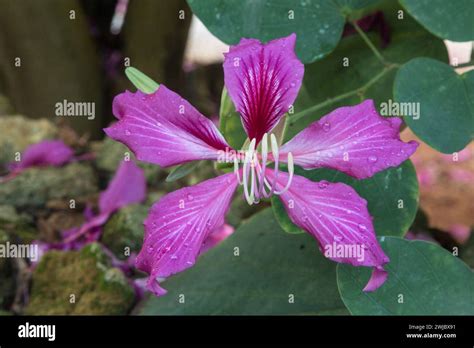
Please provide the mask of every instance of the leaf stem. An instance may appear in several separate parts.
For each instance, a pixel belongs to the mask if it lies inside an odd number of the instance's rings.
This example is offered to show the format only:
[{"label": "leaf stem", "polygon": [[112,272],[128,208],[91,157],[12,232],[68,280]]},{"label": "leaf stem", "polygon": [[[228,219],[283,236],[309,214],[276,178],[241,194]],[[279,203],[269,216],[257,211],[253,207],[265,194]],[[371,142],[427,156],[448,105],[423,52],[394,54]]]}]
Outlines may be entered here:
[{"label": "leaf stem", "polygon": [[354,27],[357,32],[361,37],[374,54],[383,65],[388,65],[388,64],[383,56],[380,52],[375,46],[365,33],[359,26],[356,21],[351,21],[351,23]]},{"label": "leaf stem", "polygon": [[333,104],[339,101],[352,96],[357,95],[363,95],[367,89],[373,85],[392,70],[399,67],[399,64],[392,64],[388,65],[383,69],[376,75],[366,83],[360,87],[353,90],[336,96],[328,99],[318,104],[312,106],[290,117],[289,124],[290,126],[300,119],[321,109],[325,107]]}]

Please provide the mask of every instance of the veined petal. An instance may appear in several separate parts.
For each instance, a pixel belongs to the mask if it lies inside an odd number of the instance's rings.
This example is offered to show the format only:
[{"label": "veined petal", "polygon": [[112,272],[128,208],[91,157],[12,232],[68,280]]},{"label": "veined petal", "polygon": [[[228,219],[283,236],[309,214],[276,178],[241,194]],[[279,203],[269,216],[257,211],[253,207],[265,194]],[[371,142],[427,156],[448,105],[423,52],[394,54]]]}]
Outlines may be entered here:
[{"label": "veined petal", "polygon": [[[317,239],[321,252],[328,258],[337,262],[346,263],[356,266],[374,266],[374,274],[365,291],[373,291],[382,284],[386,277],[383,265],[389,261],[376,239],[371,217],[367,208],[367,202],[357,194],[355,190],[349,186],[341,183],[330,183],[326,181],[314,182],[301,176],[295,175],[289,190],[279,196],[292,222],[308,232]],[[288,174],[284,172],[279,172],[277,181],[278,189],[283,188],[288,179]],[[274,172],[269,170],[266,175],[271,181],[274,176]]]},{"label": "veined petal", "polygon": [[211,233],[224,224],[224,217],[229,207],[231,199],[238,184],[235,173],[229,173],[205,181],[193,186],[180,189],[164,196],[158,202],[153,205],[145,222],[145,232],[144,243],[136,261],[137,268],[149,274],[147,288],[158,296],[163,294],[163,289],[157,287],[156,281],[157,277],[167,277],[190,267],[194,264],[205,241]]},{"label": "veined petal", "polygon": [[107,189],[100,194],[99,203],[99,209],[101,214],[110,213],[115,211],[126,205],[140,202],[145,199],[146,191],[146,180],[142,169],[137,166],[133,161],[122,161],[117,171],[108,186]]},{"label": "veined petal", "polygon": [[294,163],[306,169],[311,169],[323,167],[327,167],[341,171],[347,174],[360,179],[370,177],[376,173],[385,169],[398,166],[414,153],[418,145],[416,141],[405,143],[399,139],[399,131],[401,120],[397,118],[385,118],[378,115],[372,100],[366,100],[360,104],[353,106],[339,108],[310,125],[281,147],[281,160],[285,161],[287,153],[292,151]]},{"label": "veined petal", "polygon": [[39,166],[60,166],[70,161],[74,155],[74,151],[61,140],[45,140],[38,143],[31,145],[23,152],[20,162],[13,162],[10,166],[11,171],[20,171],[30,167]]},{"label": "veined petal", "polygon": [[296,38],[295,33],[289,36],[271,41],[266,44],[262,44],[256,39],[242,39],[238,45],[231,47],[229,52],[225,54],[224,69],[225,84],[229,94],[242,118],[243,125],[250,139],[256,138],[258,143],[264,134],[271,131],[293,103],[299,91],[304,73],[304,66],[297,58],[294,51]]},{"label": "veined petal", "polygon": [[229,146],[212,121],[201,114],[188,102],[177,94],[168,89],[161,84],[157,91],[151,94],[145,94],[139,91],[132,93],[128,91],[117,96],[113,103],[113,113],[120,120],[104,130],[108,136],[127,145],[135,154],[138,159],[156,164],[165,167],[196,160],[209,159],[218,159],[219,150],[225,151]]}]

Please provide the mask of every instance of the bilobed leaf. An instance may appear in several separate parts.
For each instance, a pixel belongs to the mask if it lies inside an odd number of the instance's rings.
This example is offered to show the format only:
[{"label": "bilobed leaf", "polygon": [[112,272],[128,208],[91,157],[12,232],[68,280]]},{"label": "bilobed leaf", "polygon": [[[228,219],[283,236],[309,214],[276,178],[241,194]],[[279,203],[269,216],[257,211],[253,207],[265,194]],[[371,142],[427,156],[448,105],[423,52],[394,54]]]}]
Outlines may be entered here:
[{"label": "bilobed leaf", "polygon": [[134,85],[138,89],[144,93],[149,94],[153,93],[159,88],[159,84],[143,73],[137,69],[133,67],[129,67],[125,69],[125,73],[127,77]]},{"label": "bilobed leaf", "polygon": [[340,0],[336,1],[316,0],[287,1],[281,0],[188,0],[189,5],[194,13],[214,35],[229,44],[237,44],[241,38],[254,38],[265,41],[286,36],[292,33],[297,33],[296,53],[303,63],[309,63],[326,55],[335,48],[341,37],[345,21],[345,17],[354,11],[376,3],[380,0]]},{"label": "bilobed leaf", "polygon": [[370,276],[370,269],[363,267],[353,267],[339,263],[337,269],[338,286],[342,299],[352,315],[474,315],[474,275],[471,269],[457,257],[446,250],[435,244],[423,241],[410,241],[394,237],[380,237],[380,244],[391,260],[385,267],[388,272],[388,279],[377,291],[367,293],[362,291]]},{"label": "bilobed leaf", "polygon": [[[318,249],[316,241],[309,235],[289,235],[281,231],[269,208],[256,214],[243,224],[226,240],[200,257],[195,266],[182,273],[171,277],[163,285],[170,292],[166,295],[158,298],[149,296],[139,307],[138,314],[154,315],[252,314],[347,314],[337,291],[335,270],[336,264],[324,258]],[[184,303],[179,303],[180,295],[184,295]]]},{"label": "bilobed leaf", "polygon": [[474,138],[474,71],[470,71],[461,75],[457,74],[453,68],[448,65],[433,59],[425,58],[415,58],[402,66],[398,72],[394,84],[394,96],[396,101],[400,103],[418,103],[420,113],[414,117],[405,117],[405,121],[412,131],[422,140],[437,150],[444,153],[451,153],[462,149]]},{"label": "bilobed leaf", "polygon": [[[373,218],[375,231],[378,236],[404,236],[415,218],[418,206],[418,198],[419,194],[416,173],[411,161],[407,160],[400,166],[396,168],[390,168],[374,175],[373,177],[361,180],[356,179],[335,170],[328,169],[304,170],[300,168],[295,168],[295,174],[301,175],[311,180],[316,181],[326,180],[332,182],[341,182],[349,185],[355,189],[359,195],[367,200],[369,212]],[[303,231],[293,224],[287,215],[279,198],[274,196],[272,199],[272,207],[278,221],[283,229],[289,233],[299,233]]]},{"label": "bilobed leaf", "polygon": [[474,1],[470,0],[458,0],[454,1],[436,0],[398,0],[408,12],[412,16],[426,28],[431,32],[441,38],[456,41],[469,41],[474,40]]},{"label": "bilobed leaf", "polygon": [[192,172],[201,162],[199,161],[194,161],[186,163],[177,166],[169,173],[165,180],[167,182],[172,182],[180,179],[186,176]]}]

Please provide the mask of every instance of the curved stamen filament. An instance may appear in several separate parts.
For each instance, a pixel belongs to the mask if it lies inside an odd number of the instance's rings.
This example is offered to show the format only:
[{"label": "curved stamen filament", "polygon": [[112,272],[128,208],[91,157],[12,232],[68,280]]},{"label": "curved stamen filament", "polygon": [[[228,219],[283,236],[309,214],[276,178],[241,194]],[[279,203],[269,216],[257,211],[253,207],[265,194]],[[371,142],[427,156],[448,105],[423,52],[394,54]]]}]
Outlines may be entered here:
[{"label": "curved stamen filament", "polygon": [[237,156],[235,156],[234,159],[234,174],[236,175],[239,185],[242,185],[243,182],[242,181],[240,178],[239,172],[239,168]]},{"label": "curved stamen filament", "polygon": [[249,205],[252,205],[254,201],[253,192],[253,187],[251,190],[252,196],[250,193],[249,195],[248,184],[248,180],[250,165],[251,160],[252,162],[254,149],[255,149],[256,139],[254,138],[251,142],[248,150],[245,154],[244,162],[243,167],[243,178],[244,194],[247,201]]},{"label": "curved stamen filament", "polygon": [[[273,181],[271,185],[266,178],[266,168],[268,157],[268,135],[266,132],[262,138],[261,153],[260,159],[256,147],[256,138],[252,139],[248,149],[243,157],[242,180],[240,179],[238,159],[234,157],[234,173],[236,174],[239,184],[243,185],[245,199],[249,205],[258,203],[262,197],[268,198],[273,194],[281,195],[289,189],[294,175],[294,163],[292,153],[289,151],[287,160],[289,177],[286,186],[280,191],[276,190],[278,181],[279,167],[279,150],[277,141],[275,135],[271,134],[270,137],[272,154],[275,165]],[[269,189],[269,192],[266,191],[265,186]],[[261,159],[262,164],[259,163]]]},{"label": "curved stamen filament", "polygon": [[280,191],[275,191],[273,192],[277,195],[280,195],[286,192],[289,188],[291,184],[293,178],[294,172],[294,166],[293,157],[291,152],[289,152],[288,155],[287,161],[289,177],[288,181],[285,187]]}]

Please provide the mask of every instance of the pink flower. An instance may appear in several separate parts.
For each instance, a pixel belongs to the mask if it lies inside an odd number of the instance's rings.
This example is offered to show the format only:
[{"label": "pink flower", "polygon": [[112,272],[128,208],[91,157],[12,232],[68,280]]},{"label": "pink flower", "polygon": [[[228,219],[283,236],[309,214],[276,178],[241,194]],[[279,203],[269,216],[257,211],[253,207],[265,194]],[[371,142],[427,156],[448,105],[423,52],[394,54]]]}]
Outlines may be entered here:
[{"label": "pink flower", "polygon": [[22,154],[19,162],[14,162],[9,165],[11,171],[17,173],[31,167],[52,166],[61,166],[72,160],[74,156],[74,151],[60,140],[45,140],[29,146]]},{"label": "pink flower", "polygon": [[[382,266],[389,261],[377,241],[366,201],[351,187],[341,183],[315,182],[294,174],[294,163],[308,170],[323,167],[336,169],[359,179],[366,178],[387,168],[398,166],[416,150],[417,142],[403,143],[399,137],[400,119],[379,117],[370,99],[356,106],[339,108],[308,127],[280,148],[272,131],[294,102],[302,82],[304,67],[294,53],[296,35],[292,35],[264,44],[255,39],[243,39],[226,54],[224,63],[225,85],[241,117],[243,126],[251,140],[248,150],[234,155],[234,171],[166,195],[153,205],[145,222],[145,235],[143,247],[137,258],[136,266],[149,274],[147,288],[157,295],[166,293],[156,280],[182,271],[194,264],[209,236],[224,224],[224,218],[234,193],[239,184],[243,185],[244,195],[249,204],[258,203],[261,198],[279,195],[291,220],[313,236],[326,256],[334,261],[375,268],[364,291],[373,291],[383,284],[388,275]],[[126,92],[117,96],[113,104],[113,111],[119,122],[104,130],[108,136],[127,145],[139,159],[166,167],[196,160],[218,160],[223,152],[233,151],[214,124],[178,95],[161,85],[156,92],[150,94]],[[365,251],[362,258],[331,251],[334,246],[360,247]],[[278,171],[281,161],[287,164],[288,172]],[[273,161],[274,169],[268,168]]]}]

